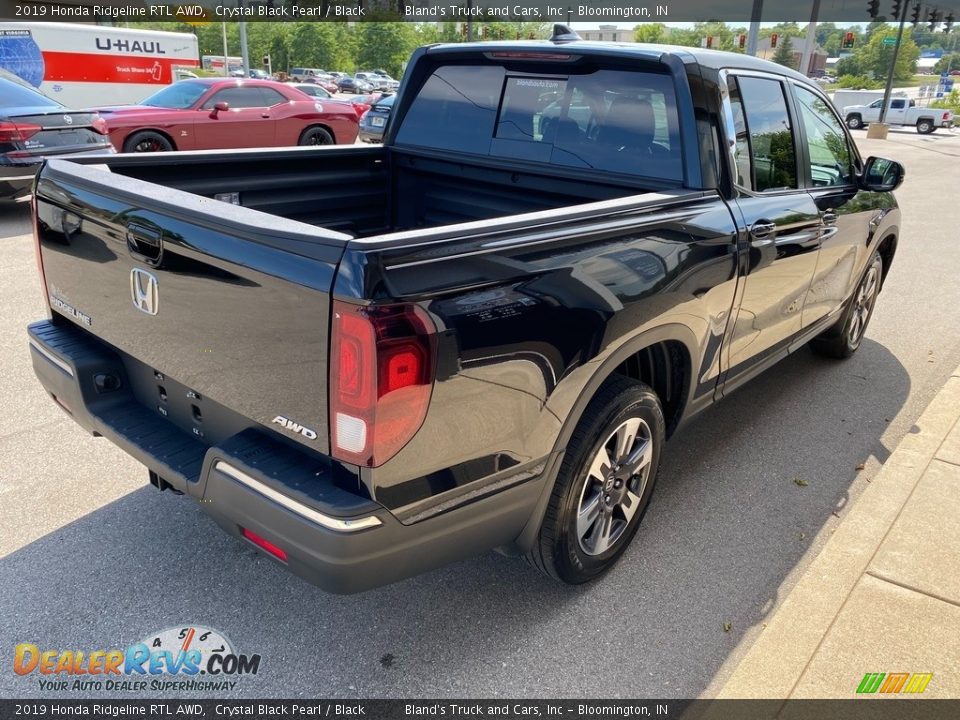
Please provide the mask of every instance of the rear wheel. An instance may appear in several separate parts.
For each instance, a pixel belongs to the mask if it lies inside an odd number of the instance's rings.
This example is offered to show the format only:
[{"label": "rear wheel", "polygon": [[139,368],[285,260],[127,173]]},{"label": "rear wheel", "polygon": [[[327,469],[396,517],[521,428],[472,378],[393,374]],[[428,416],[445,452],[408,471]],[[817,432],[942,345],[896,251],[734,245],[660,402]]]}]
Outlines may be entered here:
[{"label": "rear wheel", "polygon": [[125,142],[123,148],[125,152],[148,152],[171,151],[175,149],[172,142],[165,136],[155,131],[143,131],[132,134]]},{"label": "rear wheel", "polygon": [[848,128],[853,129],[858,129],[862,128],[863,124],[861,116],[857,114],[852,114],[847,117],[846,121]]},{"label": "rear wheel", "polygon": [[811,341],[811,348],[820,355],[843,359],[852,356],[859,348],[872,315],[882,280],[883,261],[879,255],[874,255],[871,259],[861,281],[837,324],[821,335]]},{"label": "rear wheel", "polygon": [[328,145],[334,144],[334,139],[330,132],[321,127],[312,127],[304,131],[299,140],[298,145],[303,146]]},{"label": "rear wheel", "polygon": [[570,441],[534,547],[527,557],[531,563],[550,576],[570,584],[580,584],[594,579],[612,567],[631,542],[647,509],[656,479],[665,432],[665,424],[659,398],[647,385],[616,375],[604,384],[583,415]]},{"label": "rear wheel", "polygon": [[922,119],[917,122],[916,129],[919,134],[929,134],[933,132],[935,128],[932,121],[927,119]]}]

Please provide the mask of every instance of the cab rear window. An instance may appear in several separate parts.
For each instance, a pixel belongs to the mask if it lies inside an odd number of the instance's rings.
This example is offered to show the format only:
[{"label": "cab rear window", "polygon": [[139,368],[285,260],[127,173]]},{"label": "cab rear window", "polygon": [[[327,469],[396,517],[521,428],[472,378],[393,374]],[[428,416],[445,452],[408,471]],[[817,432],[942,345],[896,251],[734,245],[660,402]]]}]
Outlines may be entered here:
[{"label": "cab rear window", "polygon": [[433,72],[419,92],[397,133],[396,143],[626,174],[675,181],[682,180],[681,148],[674,90],[670,76],[655,73],[601,69],[588,74],[548,75],[515,73],[496,66],[441,66]]}]

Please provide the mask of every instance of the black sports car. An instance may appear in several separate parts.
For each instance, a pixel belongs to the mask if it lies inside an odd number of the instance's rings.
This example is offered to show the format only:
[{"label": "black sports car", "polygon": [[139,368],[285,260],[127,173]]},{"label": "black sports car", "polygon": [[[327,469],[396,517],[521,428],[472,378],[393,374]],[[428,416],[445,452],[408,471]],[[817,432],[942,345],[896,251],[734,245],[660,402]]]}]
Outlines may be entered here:
[{"label": "black sports car", "polygon": [[94,111],[74,111],[47,97],[11,74],[0,70],[0,201],[9,200],[19,201],[29,198],[35,173],[45,158],[80,152],[114,152],[106,134],[107,128],[102,118]]}]

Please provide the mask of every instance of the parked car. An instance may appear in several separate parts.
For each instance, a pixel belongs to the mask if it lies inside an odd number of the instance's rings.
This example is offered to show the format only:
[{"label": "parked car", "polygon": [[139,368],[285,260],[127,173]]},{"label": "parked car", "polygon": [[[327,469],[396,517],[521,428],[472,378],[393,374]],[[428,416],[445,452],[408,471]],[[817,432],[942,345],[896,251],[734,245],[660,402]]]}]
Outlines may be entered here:
[{"label": "parked car", "polygon": [[369,84],[374,90],[383,91],[395,91],[399,85],[399,82],[388,77],[375,73],[362,73],[356,73],[355,78],[363,81]]},{"label": "parked car", "polygon": [[[951,128],[954,120],[952,111],[929,107],[917,107],[914,100],[902,97],[891,97],[884,122],[890,125],[915,127],[919,134],[930,134],[938,128]],[[843,112],[848,128],[859,129],[873,122],[879,122],[883,103],[882,97],[867,105],[853,105],[844,107]]]},{"label": "parked car", "polygon": [[257,68],[253,68],[249,70],[249,77],[253,79],[270,80],[271,76],[264,70]]},{"label": "parked car", "polygon": [[96,112],[71,110],[44,95],[6,71],[0,70],[0,201],[19,201],[29,199],[36,171],[46,158],[93,152],[112,153],[113,149],[106,134],[107,129],[104,121]]},{"label": "parked car", "polygon": [[308,83],[291,84],[290,87],[294,88],[314,99],[327,101],[345,106],[353,109],[358,119],[365,113],[369,106],[346,99],[342,99],[336,98],[326,91],[320,85]]},{"label": "parked car", "polygon": [[[830,358],[849,358],[860,346],[897,247],[901,218],[893,192],[903,178],[902,165],[875,157],[862,159],[843,121],[817,84],[781,65],[736,53],[664,46],[577,42],[561,24],[553,42],[516,42],[495,53],[488,42],[436,45],[414,51],[382,145],[112,158],[102,162],[50,160],[41,171],[35,204],[39,266],[50,317],[28,327],[33,368],[46,391],[86,430],[110,439],[147,466],[152,485],[182,492],[247,547],[327,589],[345,593],[377,586],[498,547],[522,555],[550,576],[572,584],[594,580],[610,569],[634,538],[651,498],[666,442],[682,424],[805,344]],[[550,89],[591,109],[591,116],[560,114],[550,133],[535,134],[541,96]],[[226,193],[233,207],[210,201]]]},{"label": "parked car", "polygon": [[360,117],[365,113],[385,95],[379,92],[355,95],[349,98],[349,100],[357,109],[358,113],[358,117]]},{"label": "parked car", "polygon": [[360,118],[359,133],[359,139],[364,142],[377,143],[382,142],[383,134],[397,95],[387,95],[375,102]]},{"label": "parked car", "polygon": [[347,93],[361,94],[372,92],[374,89],[372,85],[361,78],[346,76],[338,79],[337,83],[339,91]]},{"label": "parked car", "polygon": [[329,93],[333,94],[337,93],[339,89],[336,81],[330,75],[321,75],[317,76],[309,77],[299,84],[311,84],[321,87]]},{"label": "parked car", "polygon": [[332,94],[319,84],[313,83],[292,83],[289,86],[298,90],[311,97],[322,99],[333,99]]},{"label": "parked car", "polygon": [[314,78],[320,75],[326,74],[324,70],[313,68],[301,68],[291,68],[288,72],[289,77],[296,82],[303,82],[310,78]]},{"label": "parked car", "polygon": [[134,152],[327,144],[352,144],[359,130],[357,116],[347,104],[325,104],[319,108],[314,100],[285,83],[262,80],[232,80],[221,78],[206,78],[178,82],[156,93],[137,106],[122,106],[100,109],[109,129],[110,140],[120,152]]}]

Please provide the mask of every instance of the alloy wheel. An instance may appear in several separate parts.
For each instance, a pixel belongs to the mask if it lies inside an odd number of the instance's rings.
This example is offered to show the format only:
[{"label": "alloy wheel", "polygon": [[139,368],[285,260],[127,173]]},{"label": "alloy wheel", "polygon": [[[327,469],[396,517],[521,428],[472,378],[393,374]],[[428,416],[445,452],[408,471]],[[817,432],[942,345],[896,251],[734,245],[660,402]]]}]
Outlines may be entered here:
[{"label": "alloy wheel", "polygon": [[862,340],[879,288],[879,270],[875,263],[870,268],[858,289],[854,301],[854,305],[848,328],[847,337],[848,344],[852,348],[856,348]]},{"label": "alloy wheel", "polygon": [[654,447],[651,429],[644,420],[634,417],[626,420],[617,427],[601,445],[590,464],[581,492],[577,511],[576,532],[580,549],[588,555],[595,556],[605,553],[616,545],[639,510],[650,473]]}]

